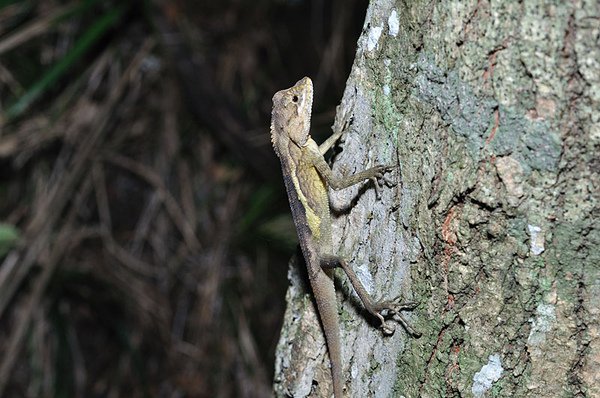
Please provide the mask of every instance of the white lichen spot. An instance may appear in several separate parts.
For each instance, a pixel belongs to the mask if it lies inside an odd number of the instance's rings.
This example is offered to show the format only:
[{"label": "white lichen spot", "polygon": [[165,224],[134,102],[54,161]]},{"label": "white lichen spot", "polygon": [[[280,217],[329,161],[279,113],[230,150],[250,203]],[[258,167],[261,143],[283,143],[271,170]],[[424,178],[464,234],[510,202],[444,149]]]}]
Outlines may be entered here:
[{"label": "white lichen spot", "polygon": [[536,255],[540,255],[545,249],[545,243],[544,234],[542,233],[542,229],[538,226],[532,225],[528,225],[528,229],[530,236],[530,250],[531,254]]},{"label": "white lichen spot", "polygon": [[378,41],[381,35],[383,28],[378,26],[372,26],[367,37],[366,45],[368,51],[373,51],[376,47],[378,43]]},{"label": "white lichen spot", "polygon": [[387,58],[385,58],[384,61],[383,60],[385,66],[388,67],[391,65],[391,59]]},{"label": "white lichen spot", "polygon": [[360,373],[359,364],[357,364],[354,360],[353,362],[350,371],[351,379],[354,380],[358,377]]},{"label": "white lichen spot", "polygon": [[589,128],[589,134],[592,142],[596,142],[600,141],[600,123],[592,123]]},{"label": "white lichen spot", "polygon": [[490,389],[493,383],[499,380],[504,370],[501,363],[501,359],[499,354],[494,354],[489,356],[488,363],[481,368],[481,370],[474,375],[473,380],[472,392],[475,397],[483,397],[486,391]]},{"label": "white lichen spot", "polygon": [[383,93],[385,96],[389,96],[390,92],[390,88],[389,85],[385,84],[383,87]]},{"label": "white lichen spot", "polygon": [[399,20],[398,15],[395,9],[393,9],[388,19],[389,34],[394,37],[399,33]]},{"label": "white lichen spot", "polygon": [[535,319],[529,319],[532,325],[528,339],[528,344],[532,346],[538,346],[546,340],[546,333],[552,329],[552,325],[556,322],[555,306],[548,304],[542,303],[537,306]]},{"label": "white lichen spot", "polygon": [[363,285],[368,293],[371,294],[373,290],[373,277],[367,265],[368,264],[362,264],[356,268],[356,273],[360,281]]}]

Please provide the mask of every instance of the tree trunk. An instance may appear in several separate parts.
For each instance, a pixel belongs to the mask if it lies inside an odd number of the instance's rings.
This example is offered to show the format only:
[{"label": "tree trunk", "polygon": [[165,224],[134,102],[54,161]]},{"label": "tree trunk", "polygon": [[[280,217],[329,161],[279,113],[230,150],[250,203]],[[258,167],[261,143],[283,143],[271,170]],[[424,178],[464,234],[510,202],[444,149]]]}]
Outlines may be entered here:
[{"label": "tree trunk", "polygon": [[[481,396],[526,397],[600,396],[600,248],[599,202],[600,178],[600,6],[597,0],[564,2],[540,1],[401,2],[374,0],[369,7],[353,67],[334,127],[348,126],[333,165],[334,173],[352,173],[379,163],[396,165],[397,186],[383,190],[380,200],[368,185],[331,193],[332,203],[339,213],[334,226],[335,245],[376,298],[401,296],[421,302],[406,318],[424,336],[412,339],[399,324],[393,337],[384,337],[364,309],[342,272],[337,273],[346,395],[350,397],[404,397]],[[292,265],[287,310],[276,359],[275,390],[276,396],[331,396],[329,358],[304,271]]]}]

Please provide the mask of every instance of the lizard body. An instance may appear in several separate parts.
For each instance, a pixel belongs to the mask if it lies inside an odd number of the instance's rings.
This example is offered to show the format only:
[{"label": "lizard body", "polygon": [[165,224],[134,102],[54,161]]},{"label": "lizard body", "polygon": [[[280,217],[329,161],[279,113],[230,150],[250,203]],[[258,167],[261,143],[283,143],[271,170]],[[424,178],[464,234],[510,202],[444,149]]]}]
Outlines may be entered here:
[{"label": "lizard body", "polygon": [[383,315],[394,315],[412,335],[419,336],[404,320],[398,312],[414,309],[415,303],[400,304],[397,299],[390,301],[374,302],[354,272],[343,259],[333,253],[332,240],[331,214],[328,195],[328,187],[338,190],[371,179],[377,184],[391,168],[384,166],[376,166],[347,177],[335,178],[323,156],[341,136],[341,131],[335,133],[319,147],[310,135],[310,123],[312,111],[313,90],[312,81],[306,77],[299,81],[291,88],[279,91],[274,95],[271,128],[271,138],[274,149],[281,162],[284,179],[294,222],[298,233],[301,249],[306,263],[309,279],[323,328],[330,357],[334,398],[342,398],[343,384],[339,320],[333,276],[333,269],[338,266],[344,270],[368,311],[379,318],[384,333],[391,334],[394,330],[385,324]]}]

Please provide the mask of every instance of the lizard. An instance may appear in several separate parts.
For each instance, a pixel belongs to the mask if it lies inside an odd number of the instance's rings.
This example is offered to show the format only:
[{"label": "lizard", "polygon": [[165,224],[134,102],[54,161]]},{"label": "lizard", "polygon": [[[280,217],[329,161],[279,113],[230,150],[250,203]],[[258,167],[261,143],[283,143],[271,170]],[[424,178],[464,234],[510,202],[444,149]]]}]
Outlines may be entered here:
[{"label": "lizard", "polygon": [[415,302],[400,303],[399,298],[388,301],[374,301],[353,270],[343,258],[333,253],[332,240],[332,220],[328,192],[329,187],[335,190],[343,189],[367,180],[373,181],[377,190],[381,180],[386,181],[385,174],[394,168],[390,166],[378,165],[346,177],[335,177],[324,157],[328,150],[336,143],[343,133],[343,128],[336,132],[319,146],[311,137],[310,130],[313,96],[313,85],[310,78],[304,77],[292,87],[274,93],[270,131],[272,144],[280,162],[293,219],[306,265],[309,280],[321,322],[330,359],[334,397],[343,398],[342,358],[341,351],[339,320],[333,274],[335,268],[340,267],[345,272],[367,311],[380,320],[383,334],[393,334],[393,328],[386,324],[384,317],[394,316],[412,336],[418,337],[419,333],[410,327],[399,312],[416,309]]}]

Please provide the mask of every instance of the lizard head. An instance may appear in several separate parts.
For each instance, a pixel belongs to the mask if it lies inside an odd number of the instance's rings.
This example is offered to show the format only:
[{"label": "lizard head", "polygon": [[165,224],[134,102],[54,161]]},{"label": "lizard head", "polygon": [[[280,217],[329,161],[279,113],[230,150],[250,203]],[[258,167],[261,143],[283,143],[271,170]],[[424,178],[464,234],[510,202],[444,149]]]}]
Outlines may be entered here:
[{"label": "lizard head", "polygon": [[274,147],[277,151],[288,139],[300,147],[304,146],[310,137],[310,125],[312,109],[313,91],[313,86],[310,78],[305,77],[296,83],[293,87],[279,91],[273,96],[273,105],[271,127],[271,139]]}]

